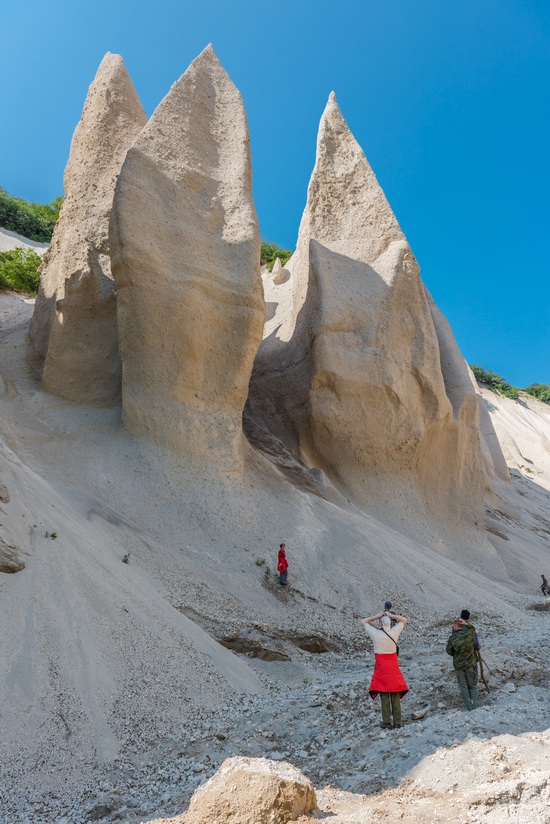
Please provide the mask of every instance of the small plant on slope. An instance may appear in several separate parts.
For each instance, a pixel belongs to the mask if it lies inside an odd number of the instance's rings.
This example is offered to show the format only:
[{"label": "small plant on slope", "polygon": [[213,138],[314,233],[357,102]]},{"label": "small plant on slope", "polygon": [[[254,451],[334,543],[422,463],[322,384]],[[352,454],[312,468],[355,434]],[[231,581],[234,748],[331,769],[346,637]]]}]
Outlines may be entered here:
[{"label": "small plant on slope", "polygon": [[506,379],[496,373],[476,365],[471,365],[472,371],[477,381],[487,385],[489,389],[499,394],[514,400],[519,399],[519,390],[508,383]]},{"label": "small plant on slope", "polygon": [[542,402],[550,404],[550,384],[534,383],[525,388],[525,392],[536,398]]},{"label": "small plant on slope", "polygon": [[281,264],[284,266],[288,261],[292,255],[292,251],[290,250],[279,248],[275,243],[262,241],[261,248],[261,256],[260,261],[261,265],[266,265],[269,271],[271,271],[277,257],[281,260]]}]

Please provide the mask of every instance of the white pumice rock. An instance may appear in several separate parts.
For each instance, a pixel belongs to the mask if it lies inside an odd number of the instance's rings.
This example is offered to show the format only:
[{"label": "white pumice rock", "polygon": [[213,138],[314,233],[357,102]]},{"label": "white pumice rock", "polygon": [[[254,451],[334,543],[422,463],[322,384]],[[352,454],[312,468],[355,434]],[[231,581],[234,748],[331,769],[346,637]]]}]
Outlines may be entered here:
[{"label": "white pumice rock", "polygon": [[248,128],[241,96],[223,68],[210,45],[194,61],[161,102],[125,158],[116,186],[110,230],[112,265],[117,292],[117,316],[122,367],[123,424],[135,435],[151,439],[187,456],[189,460],[230,471],[242,469],[244,442],[242,419],[254,357],[260,343],[265,312],[260,273],[260,237],[251,188],[251,169]]},{"label": "white pumice rock", "polygon": [[41,283],[30,328],[30,341],[36,362],[42,373],[42,384],[47,391],[80,404],[109,405],[120,400],[121,377],[117,330],[115,289],[111,269],[108,229],[116,181],[127,151],[146,123],[146,116],[120,55],[106,53],[88,92],[81,117],[72,138],[70,155],[64,174],[65,193],[60,216],[42,266]]}]

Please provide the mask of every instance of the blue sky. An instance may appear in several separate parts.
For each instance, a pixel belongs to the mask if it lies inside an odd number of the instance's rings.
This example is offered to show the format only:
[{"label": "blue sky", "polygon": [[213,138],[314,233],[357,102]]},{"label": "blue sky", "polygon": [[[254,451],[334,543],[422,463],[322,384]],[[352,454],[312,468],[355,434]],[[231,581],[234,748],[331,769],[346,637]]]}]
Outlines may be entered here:
[{"label": "blue sky", "polygon": [[255,199],[263,237],[293,249],[313,163],[318,122],[330,91],[334,89],[346,119],[367,156],[420,263],[424,281],[451,324],[466,359],[499,372],[520,387],[534,381],[550,382],[550,266],[546,243],[549,234],[550,38],[550,3],[546,0],[399,0],[280,0],[276,3],[253,0],[157,0],[153,3],[123,0],[28,0],[23,4],[5,4],[0,59],[0,185],[15,195],[46,203],[62,191],[62,173],[87,89],[106,50],[122,54],[148,115],[196,55],[210,41],[245,100],[251,133]]}]

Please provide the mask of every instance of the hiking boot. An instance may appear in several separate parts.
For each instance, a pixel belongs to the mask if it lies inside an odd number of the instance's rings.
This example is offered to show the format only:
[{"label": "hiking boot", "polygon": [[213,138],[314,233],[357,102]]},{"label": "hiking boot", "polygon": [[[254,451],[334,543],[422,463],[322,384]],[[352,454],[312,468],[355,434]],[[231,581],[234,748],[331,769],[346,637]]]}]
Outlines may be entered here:
[{"label": "hiking boot", "polygon": [[379,726],[383,729],[391,729],[392,727],[391,723],[389,723],[381,722]]}]

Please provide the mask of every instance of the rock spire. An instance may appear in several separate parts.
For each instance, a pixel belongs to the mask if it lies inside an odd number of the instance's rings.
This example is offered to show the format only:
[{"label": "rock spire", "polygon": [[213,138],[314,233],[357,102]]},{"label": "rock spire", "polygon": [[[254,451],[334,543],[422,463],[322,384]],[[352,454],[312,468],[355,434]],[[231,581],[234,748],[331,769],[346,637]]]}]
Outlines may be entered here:
[{"label": "rock spire", "polygon": [[280,285],[284,283],[286,279],[286,273],[279,257],[277,257],[273,266],[272,271],[272,280],[275,285]]},{"label": "rock spire", "polygon": [[115,296],[109,256],[108,227],[116,179],[127,151],[145,124],[146,117],[121,57],[107,52],[88,91],[81,118],[72,137],[70,156],[64,174],[65,195],[60,217],[42,268],[41,284],[30,329],[31,346],[39,366],[43,365],[42,382],[46,390],[75,402],[101,405],[113,403],[120,394],[120,364],[117,341]]},{"label": "rock spire", "polygon": [[117,182],[111,226],[112,263],[117,292],[119,339],[123,370],[123,422],[134,434],[151,438],[178,451],[206,459],[212,453],[212,462],[232,469],[240,465],[242,446],[242,416],[254,357],[261,340],[265,312],[260,275],[260,235],[251,190],[251,170],[248,129],[242,98],[209,45],[172,87],[128,153]]},{"label": "rock spire", "polygon": [[[366,158],[343,117],[332,93],[320,123],[316,157],[295,253],[285,268],[291,273],[287,283],[266,294],[266,300],[276,302],[255,367],[250,402],[251,413],[264,422],[274,418],[273,429],[278,436],[290,438],[310,465],[321,467],[343,490],[386,517],[382,509],[396,496],[402,503],[398,517],[402,521],[410,507],[428,508],[440,520],[466,519],[472,522],[482,517],[483,483],[476,400],[465,367],[460,393],[451,401],[446,390],[438,335],[415,257]],[[456,357],[451,368],[460,370]]]}]

